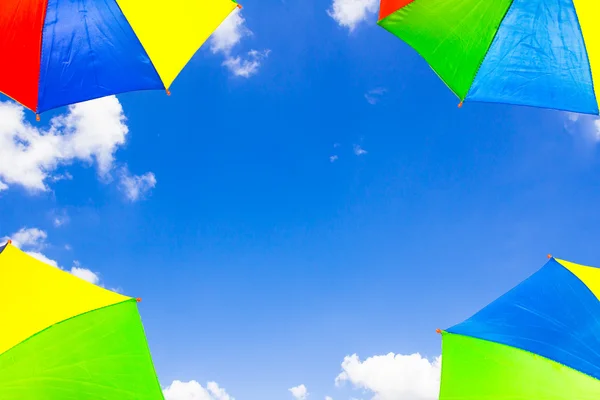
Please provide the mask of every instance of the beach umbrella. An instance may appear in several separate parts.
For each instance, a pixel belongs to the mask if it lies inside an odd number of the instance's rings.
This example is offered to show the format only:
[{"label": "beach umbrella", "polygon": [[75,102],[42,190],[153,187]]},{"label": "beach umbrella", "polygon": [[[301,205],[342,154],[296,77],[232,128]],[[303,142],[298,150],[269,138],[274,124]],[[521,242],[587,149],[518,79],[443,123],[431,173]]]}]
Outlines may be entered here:
[{"label": "beach umbrella", "polygon": [[150,400],[163,400],[163,396],[153,365],[135,299],[99,287],[60,269],[41,262],[9,243],[0,251],[0,400],[85,400],[89,399]]},{"label": "beach umbrella", "polygon": [[239,5],[231,0],[180,0],[158,1],[119,0],[1,0],[0,8],[0,91],[38,114],[51,109],[105,96],[140,90],[166,90],[168,95],[171,84],[198,49],[221,23]]},{"label": "beach umbrella", "polygon": [[465,321],[442,332],[442,368],[439,400],[503,400],[507,399],[522,400],[591,400],[600,398],[600,269],[551,258],[544,267]]},{"label": "beach umbrella", "polygon": [[462,106],[463,101],[493,102],[570,111],[586,114],[598,114],[598,100],[600,88],[600,31],[597,27],[597,18],[600,14],[600,2],[581,0],[381,0],[378,24],[401,39],[418,52],[459,99]]}]

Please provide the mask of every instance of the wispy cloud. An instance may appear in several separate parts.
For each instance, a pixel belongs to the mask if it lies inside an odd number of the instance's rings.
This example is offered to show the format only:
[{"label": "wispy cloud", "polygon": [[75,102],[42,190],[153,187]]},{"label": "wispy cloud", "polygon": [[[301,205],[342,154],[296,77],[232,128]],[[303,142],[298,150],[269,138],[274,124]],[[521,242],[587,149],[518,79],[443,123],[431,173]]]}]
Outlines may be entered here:
[{"label": "wispy cloud", "polygon": [[267,58],[271,51],[267,49],[261,52],[254,50],[248,52],[245,58],[239,56],[226,58],[223,62],[223,65],[227,67],[231,71],[233,75],[247,78],[257,73],[261,64],[263,59]]},{"label": "wispy cloud", "polygon": [[380,100],[382,95],[388,91],[384,88],[377,88],[370,90],[364,94],[365,98],[369,104],[373,105],[377,104]]},{"label": "wispy cloud", "polygon": [[156,185],[157,181],[154,173],[148,172],[142,175],[132,175],[126,167],[123,167],[120,171],[119,181],[120,188],[130,202],[134,202],[144,198]]},{"label": "wispy cloud", "polygon": [[338,160],[340,158],[336,155],[333,155],[329,157],[330,162],[332,163]]},{"label": "wispy cloud", "polygon": [[210,47],[213,53],[220,53],[229,54],[235,45],[236,45],[245,37],[254,35],[252,31],[246,27],[244,19],[241,12],[237,9],[236,9],[223,21],[211,36],[210,43]]},{"label": "wispy cloud", "polygon": [[233,48],[241,42],[243,38],[252,36],[253,32],[248,28],[240,10],[237,9],[226,18],[212,35],[210,42],[210,49],[215,54],[221,53],[225,58],[222,64],[235,76],[247,78],[257,73],[263,61],[270,53],[269,49],[260,50],[260,51],[252,49],[242,55],[232,55]]},{"label": "wispy cloud", "polygon": [[56,210],[52,212],[52,222],[55,227],[59,227],[63,226],[69,222],[69,217],[66,211],[64,210]]},{"label": "wispy cloud", "polygon": [[351,32],[362,22],[367,20],[377,12],[378,6],[378,0],[333,0],[331,6],[327,11],[328,15],[334,19],[340,26],[347,28]]},{"label": "wispy cloud", "polygon": [[367,151],[363,149],[360,145],[355,144],[353,147],[354,153],[355,155],[360,156],[368,153]]},{"label": "wispy cloud", "polygon": [[584,139],[593,143],[597,143],[600,142],[600,118],[591,115],[572,113],[566,113],[565,126],[568,132],[575,135],[582,135]]}]

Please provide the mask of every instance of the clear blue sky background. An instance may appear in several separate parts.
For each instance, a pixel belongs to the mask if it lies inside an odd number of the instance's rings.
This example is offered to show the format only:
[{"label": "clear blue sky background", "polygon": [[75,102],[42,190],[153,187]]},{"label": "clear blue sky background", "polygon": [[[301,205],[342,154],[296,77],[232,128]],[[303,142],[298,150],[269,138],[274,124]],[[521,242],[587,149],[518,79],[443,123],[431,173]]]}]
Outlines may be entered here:
[{"label": "clear blue sky background", "polygon": [[[126,203],[115,186],[97,181],[95,169],[79,163],[66,167],[74,179],[51,183],[52,191],[32,196],[16,186],[0,194],[0,237],[32,225],[48,232],[46,255],[67,266],[74,259],[100,274],[107,285],[144,298],[140,308],[161,382],[166,385],[175,380],[216,381],[238,399],[277,400],[290,396],[286,389],[304,382],[314,398],[341,397],[333,382],[345,355],[356,353],[363,358],[378,354],[419,352],[431,358],[440,354],[440,341],[434,330],[457,323],[545,264],[547,253],[579,263],[599,265],[600,180],[597,150],[581,124],[566,130],[564,113],[514,106],[468,103],[460,110],[454,96],[412,49],[370,21],[349,34],[327,15],[328,1],[248,0],[242,12],[253,35],[242,42],[241,49],[271,49],[258,74],[248,79],[232,77],[206,46],[197,54],[173,85],[171,98],[160,92],[119,95],[130,129],[127,145],[116,154],[135,171],[154,171],[158,184],[145,201]],[[52,223],[52,212],[65,209],[71,221],[58,229]],[[364,94],[375,88],[387,89],[376,105],[366,101]],[[356,143],[368,152],[357,157],[352,150]]]}]

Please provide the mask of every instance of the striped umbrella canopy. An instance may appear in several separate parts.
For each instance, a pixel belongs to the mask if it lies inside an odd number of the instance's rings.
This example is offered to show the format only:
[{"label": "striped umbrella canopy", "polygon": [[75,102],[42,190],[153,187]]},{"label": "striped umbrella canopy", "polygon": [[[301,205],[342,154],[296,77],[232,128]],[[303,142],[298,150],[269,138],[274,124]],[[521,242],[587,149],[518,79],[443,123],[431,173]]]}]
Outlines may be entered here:
[{"label": "striped umbrella canopy", "polygon": [[600,398],[600,269],[551,258],[546,265],[527,279],[465,321],[442,332],[442,366],[440,400],[530,400],[534,399],[545,400],[591,400]]},{"label": "striped umbrella canopy", "polygon": [[459,107],[465,101],[493,102],[553,109],[589,114],[598,114],[598,92],[600,88],[600,30],[597,26],[597,20],[600,15],[600,2],[593,0],[381,0],[378,24],[401,39],[417,51],[460,100]]},{"label": "striped umbrella canopy", "polygon": [[9,242],[0,251],[0,400],[82,400],[86,399],[157,400],[164,399],[154,368],[135,299],[101,288],[60,269],[46,264],[23,252]]},{"label": "striped umbrella canopy", "polygon": [[174,80],[198,49],[238,4],[231,0],[180,0],[158,1],[121,0],[1,0],[0,8],[0,91],[38,114],[51,109],[105,96],[140,90],[168,90]]}]

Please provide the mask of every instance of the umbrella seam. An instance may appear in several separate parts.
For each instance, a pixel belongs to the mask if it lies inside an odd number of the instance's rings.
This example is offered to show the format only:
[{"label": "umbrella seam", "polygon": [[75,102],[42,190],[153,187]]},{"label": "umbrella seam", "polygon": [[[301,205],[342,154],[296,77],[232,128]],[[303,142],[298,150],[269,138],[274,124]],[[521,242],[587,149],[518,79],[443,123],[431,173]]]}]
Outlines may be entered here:
[{"label": "umbrella seam", "polygon": [[484,62],[490,50],[494,43],[502,25],[508,13],[514,4],[514,0],[512,0],[506,11],[502,17],[494,34],[491,41],[489,46],[481,60],[477,68],[470,86],[465,95],[464,99],[460,99],[465,101],[470,93],[472,86],[478,75],[482,65]]},{"label": "umbrella seam", "polygon": [[596,102],[596,110],[597,108],[596,116],[600,111],[600,107],[598,103],[598,100],[596,96],[595,86],[591,64],[585,38],[583,34],[583,29],[580,22],[579,17],[576,6],[574,1],[572,1],[573,8],[576,20],[577,20],[577,27],[581,36],[582,42],[584,48],[588,66],[588,71],[590,74],[590,80],[592,87],[592,91],[594,95],[594,98]]},{"label": "umbrella seam", "polygon": [[[452,335],[461,336],[475,340],[479,340],[497,345],[506,347],[510,348],[533,355],[533,356],[542,358],[548,361],[559,365],[569,369],[583,375],[594,379],[598,379],[597,377],[576,369],[561,362],[533,352],[529,350],[523,348],[502,343],[487,339],[481,338],[474,336],[466,334],[458,333],[454,333],[445,331],[442,333]],[[443,353],[442,355],[442,369],[443,367]]]},{"label": "umbrella seam", "polygon": [[36,91],[37,89],[36,98],[35,111],[36,115],[39,111],[39,107],[41,88],[41,76],[42,64],[44,53],[43,42],[44,44],[44,34],[47,12],[49,5],[50,7],[49,0],[45,0],[45,6],[43,10],[42,17],[42,21],[39,46],[40,46],[40,56],[39,60],[40,64],[38,69],[37,86]]},{"label": "umbrella seam", "polygon": [[[460,99],[460,97],[457,93],[449,84],[438,72],[429,62],[427,58],[415,47],[406,41],[404,39],[400,38],[403,43],[411,48],[428,66],[444,84],[456,97]],[[383,25],[381,23],[386,20],[391,16],[406,8],[413,5],[417,0],[413,0],[413,1],[409,3],[385,17],[377,21],[377,25],[381,27],[392,35],[397,36],[393,33]]]},{"label": "umbrella seam", "polygon": [[52,324],[41,330],[33,334],[16,344],[5,350],[4,352],[0,353],[0,357],[16,347],[30,340],[34,337],[46,331],[55,326],[63,323],[75,318],[97,311],[129,302],[133,302],[137,300],[133,298],[129,298],[119,302],[100,307],[75,315],[60,321]]},{"label": "umbrella seam", "polygon": [[122,15],[125,21],[129,26],[137,41],[144,52],[148,58],[157,76],[161,82],[164,90],[168,90],[153,61],[134,28],[130,21],[128,19],[125,13],[117,0],[113,0],[117,8]]}]

